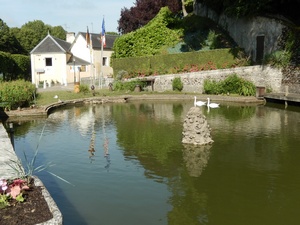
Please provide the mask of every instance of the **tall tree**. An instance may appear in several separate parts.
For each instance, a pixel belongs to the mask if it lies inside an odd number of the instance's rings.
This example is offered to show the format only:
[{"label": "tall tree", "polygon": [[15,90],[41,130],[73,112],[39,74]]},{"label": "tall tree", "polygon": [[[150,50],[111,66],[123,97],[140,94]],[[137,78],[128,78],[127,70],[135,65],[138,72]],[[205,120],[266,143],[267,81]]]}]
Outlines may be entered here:
[{"label": "tall tree", "polygon": [[0,19],[0,51],[6,52],[14,54],[20,54],[24,53],[24,51],[20,44],[13,34],[10,30],[10,29],[2,19]]},{"label": "tall tree", "polygon": [[34,20],[36,21],[32,21],[25,24],[20,28],[12,28],[13,32],[15,36],[26,51],[28,53],[42,40],[46,37],[48,33],[49,33],[54,36],[59,38],[65,40],[66,35],[65,31],[61,26],[57,26],[53,27],[49,25],[45,24],[40,20]]},{"label": "tall tree", "polygon": [[129,9],[125,7],[121,11],[120,19],[118,21],[119,27],[118,25],[118,30],[121,34],[125,34],[135,30],[147,24],[150,20],[154,18],[162,7],[168,6],[170,10],[174,13],[177,13],[182,10],[181,5],[181,0],[151,0],[153,1],[145,0],[136,0],[135,6],[134,6]]}]

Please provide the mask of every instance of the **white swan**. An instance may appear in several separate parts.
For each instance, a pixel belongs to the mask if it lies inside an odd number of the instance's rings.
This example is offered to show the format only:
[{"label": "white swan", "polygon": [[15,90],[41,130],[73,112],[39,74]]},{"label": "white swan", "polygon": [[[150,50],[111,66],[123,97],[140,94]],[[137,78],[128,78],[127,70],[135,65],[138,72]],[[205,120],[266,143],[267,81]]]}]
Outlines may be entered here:
[{"label": "white swan", "polygon": [[210,98],[207,98],[208,102],[207,100],[207,106],[211,108],[218,108],[219,106],[219,104],[217,103],[210,103]]},{"label": "white swan", "polygon": [[206,104],[206,102],[201,101],[197,101],[196,96],[194,96],[194,104],[195,108],[197,106],[202,106]]}]

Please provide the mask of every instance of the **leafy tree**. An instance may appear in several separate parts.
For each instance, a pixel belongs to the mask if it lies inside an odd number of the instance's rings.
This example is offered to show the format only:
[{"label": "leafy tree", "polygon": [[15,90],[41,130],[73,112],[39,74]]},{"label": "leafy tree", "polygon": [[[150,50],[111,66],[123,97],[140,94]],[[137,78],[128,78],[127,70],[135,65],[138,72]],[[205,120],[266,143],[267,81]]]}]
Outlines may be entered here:
[{"label": "leafy tree", "polygon": [[44,24],[43,22],[39,20],[34,20],[36,21],[29,22],[25,24],[20,28],[13,28],[13,33],[27,53],[28,54],[39,42],[45,38],[48,33],[58,38],[65,40],[66,36],[66,34],[64,30],[61,26],[57,26],[53,27],[49,25]]},{"label": "leafy tree", "polygon": [[24,53],[24,51],[20,44],[12,33],[11,33],[10,29],[2,19],[0,19],[0,51],[6,52],[14,54],[15,53]]},{"label": "leafy tree", "polygon": [[66,32],[63,28],[62,26],[57,26],[51,27],[50,25],[50,31],[49,31],[51,35],[60,39],[65,40],[66,40]]},{"label": "leafy tree", "polygon": [[170,10],[174,13],[178,13],[181,9],[181,0],[151,0],[153,1],[145,0],[136,0],[135,6],[129,9],[125,7],[121,10],[121,17],[118,21],[119,27],[118,25],[118,30],[121,34],[125,34],[138,29],[142,27],[147,24],[150,20],[154,18],[162,7],[168,6]]}]

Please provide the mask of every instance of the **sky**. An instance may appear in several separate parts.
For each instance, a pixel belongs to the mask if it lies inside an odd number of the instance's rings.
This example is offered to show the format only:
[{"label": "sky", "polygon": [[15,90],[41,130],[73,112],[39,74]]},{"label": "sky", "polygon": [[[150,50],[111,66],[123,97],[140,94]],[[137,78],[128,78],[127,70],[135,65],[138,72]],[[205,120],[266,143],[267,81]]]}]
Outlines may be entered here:
[{"label": "sky", "polygon": [[136,0],[0,0],[0,17],[10,28],[15,27],[20,27],[26,23],[36,20],[40,20],[49,25],[54,26],[61,26],[68,32],[86,32],[88,25],[90,33],[100,33],[101,31],[103,17],[105,21],[105,28],[106,32],[118,32],[117,28],[121,10],[124,7],[128,8],[133,7]]}]

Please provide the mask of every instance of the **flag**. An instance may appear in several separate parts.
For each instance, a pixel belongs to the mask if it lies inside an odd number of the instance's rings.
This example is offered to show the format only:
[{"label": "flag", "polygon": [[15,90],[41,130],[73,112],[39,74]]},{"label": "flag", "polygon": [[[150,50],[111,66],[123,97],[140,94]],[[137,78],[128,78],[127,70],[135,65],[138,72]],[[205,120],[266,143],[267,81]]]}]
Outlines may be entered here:
[{"label": "flag", "polygon": [[105,32],[105,22],[103,17],[102,26],[101,38],[101,42],[105,48],[106,45]]},{"label": "flag", "polygon": [[90,36],[88,26],[87,29],[86,38],[87,48],[88,48],[90,44]]}]

